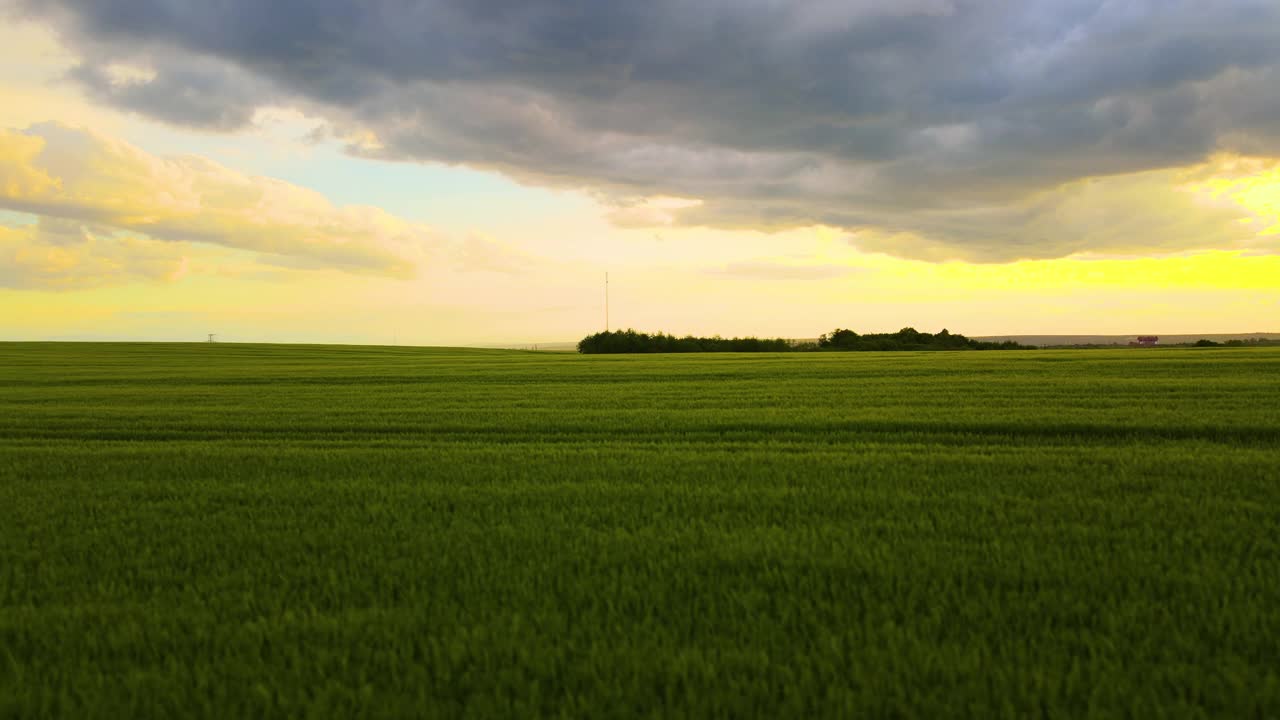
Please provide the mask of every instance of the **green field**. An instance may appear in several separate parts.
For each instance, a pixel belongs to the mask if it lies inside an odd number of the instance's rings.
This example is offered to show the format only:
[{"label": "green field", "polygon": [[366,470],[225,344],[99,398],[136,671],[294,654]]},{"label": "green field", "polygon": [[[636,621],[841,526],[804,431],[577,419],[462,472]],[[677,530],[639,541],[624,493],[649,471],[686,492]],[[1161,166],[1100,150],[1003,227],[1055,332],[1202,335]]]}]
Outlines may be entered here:
[{"label": "green field", "polygon": [[6,344],[0,344],[0,717],[809,717],[1280,717],[1280,349],[605,356],[418,348],[163,344]]}]

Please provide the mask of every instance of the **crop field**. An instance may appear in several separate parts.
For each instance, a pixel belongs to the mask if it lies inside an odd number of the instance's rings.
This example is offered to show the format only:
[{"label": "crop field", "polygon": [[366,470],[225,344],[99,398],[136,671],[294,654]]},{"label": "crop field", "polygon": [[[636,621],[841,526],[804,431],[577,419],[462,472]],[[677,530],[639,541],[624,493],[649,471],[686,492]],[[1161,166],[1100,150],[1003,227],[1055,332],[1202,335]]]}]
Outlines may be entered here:
[{"label": "crop field", "polygon": [[432,348],[173,344],[34,344],[0,343],[0,718],[297,717],[1280,717],[1280,348],[607,356]]}]

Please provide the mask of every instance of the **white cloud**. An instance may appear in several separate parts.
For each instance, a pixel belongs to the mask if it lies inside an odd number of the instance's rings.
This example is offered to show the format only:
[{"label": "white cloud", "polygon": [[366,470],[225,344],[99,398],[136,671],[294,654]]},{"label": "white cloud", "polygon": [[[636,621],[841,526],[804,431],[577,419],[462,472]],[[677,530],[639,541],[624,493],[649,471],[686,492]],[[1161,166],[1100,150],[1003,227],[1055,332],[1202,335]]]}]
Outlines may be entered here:
[{"label": "white cloud", "polygon": [[259,252],[279,264],[401,277],[414,276],[441,241],[429,227],[408,221],[371,206],[336,206],[317,192],[276,179],[246,175],[199,156],[158,157],[126,143],[86,130],[58,124],[41,124],[22,131],[0,131],[0,207],[50,218],[69,220],[138,235],[153,241],[200,242]]},{"label": "white cloud", "polygon": [[73,221],[44,218],[37,224],[15,227],[0,226],[0,287],[47,290],[70,290],[114,285],[137,281],[158,282],[173,281],[185,276],[190,262],[185,244],[160,241],[134,236],[115,236],[110,231]]}]

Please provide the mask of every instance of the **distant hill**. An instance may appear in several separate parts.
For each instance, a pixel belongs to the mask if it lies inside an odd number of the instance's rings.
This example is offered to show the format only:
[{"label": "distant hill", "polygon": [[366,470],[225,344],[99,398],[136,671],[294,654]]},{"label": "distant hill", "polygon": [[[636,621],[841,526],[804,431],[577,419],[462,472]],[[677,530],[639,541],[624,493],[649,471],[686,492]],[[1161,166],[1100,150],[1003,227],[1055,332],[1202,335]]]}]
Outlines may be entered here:
[{"label": "distant hill", "polygon": [[[986,342],[1003,342],[1010,341],[1021,344],[1045,347],[1081,345],[1117,345],[1126,346],[1140,335],[1136,333],[1131,335],[1010,335],[974,336],[973,339]],[[1256,332],[1258,333],[1228,334],[1218,333],[1158,335],[1160,344],[1174,344],[1193,343],[1198,340],[1205,339],[1220,342],[1258,338],[1280,341],[1280,333]],[[479,345],[474,347],[499,349],[532,350],[547,352],[576,352],[577,343],[570,341],[556,341],[541,343],[514,343]],[[816,338],[793,338],[793,342],[817,343]]]},{"label": "distant hill", "polygon": [[577,352],[577,343],[573,341],[554,341],[556,342],[532,343],[516,343],[498,344],[476,345],[471,347],[495,349],[524,350],[546,352]]},{"label": "distant hill", "polygon": [[[1045,347],[1079,345],[1127,345],[1138,337],[1138,333],[1131,335],[1013,335],[979,336],[974,339],[996,342],[1011,341],[1023,344]],[[1170,345],[1174,344],[1193,343],[1201,339],[1212,340],[1216,342],[1225,342],[1231,340],[1247,340],[1257,338],[1272,340],[1280,340],[1280,333],[1259,333],[1228,334],[1218,333],[1158,335],[1160,344]]]}]

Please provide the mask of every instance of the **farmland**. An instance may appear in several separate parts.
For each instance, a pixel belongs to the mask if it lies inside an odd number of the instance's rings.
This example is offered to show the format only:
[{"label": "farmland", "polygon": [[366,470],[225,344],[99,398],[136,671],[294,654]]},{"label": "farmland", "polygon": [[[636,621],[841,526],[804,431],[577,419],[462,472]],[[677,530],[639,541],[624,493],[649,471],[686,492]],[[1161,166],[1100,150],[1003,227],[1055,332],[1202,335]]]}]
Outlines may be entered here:
[{"label": "farmland", "polygon": [[1280,348],[607,356],[393,347],[0,343],[0,717],[527,716],[1280,716]]}]

